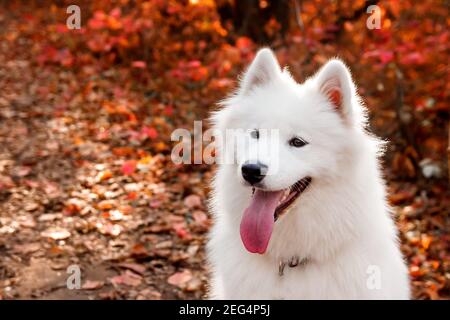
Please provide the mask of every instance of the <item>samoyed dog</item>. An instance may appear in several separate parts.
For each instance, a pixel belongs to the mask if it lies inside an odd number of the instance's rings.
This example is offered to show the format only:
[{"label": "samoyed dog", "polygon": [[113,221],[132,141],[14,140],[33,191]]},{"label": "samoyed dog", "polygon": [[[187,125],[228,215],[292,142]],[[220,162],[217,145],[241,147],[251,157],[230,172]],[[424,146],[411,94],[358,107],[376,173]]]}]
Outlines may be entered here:
[{"label": "samoyed dog", "polygon": [[395,227],[386,198],[385,185],[380,170],[379,158],[383,144],[366,130],[365,110],[358,96],[348,68],[339,60],[330,60],[311,78],[301,84],[296,83],[286,69],[282,70],[271,50],[266,48],[259,51],[243,77],[239,89],[221,104],[221,108],[212,115],[213,128],[225,138],[217,140],[217,155],[227,154],[228,161],[221,161],[214,179],[211,206],[214,222],[207,247],[212,276],[209,296],[214,299],[408,299],[410,295],[408,273],[399,248]]}]

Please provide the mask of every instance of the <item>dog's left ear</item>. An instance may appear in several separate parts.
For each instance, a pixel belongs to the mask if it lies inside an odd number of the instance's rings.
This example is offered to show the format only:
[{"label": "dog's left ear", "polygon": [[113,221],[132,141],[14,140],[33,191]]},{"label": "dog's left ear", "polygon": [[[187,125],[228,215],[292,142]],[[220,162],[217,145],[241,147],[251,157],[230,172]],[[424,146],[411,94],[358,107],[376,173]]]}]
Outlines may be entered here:
[{"label": "dog's left ear", "polygon": [[240,89],[240,93],[246,94],[256,87],[261,86],[274,80],[281,74],[281,69],[275,56],[273,52],[268,48],[264,48],[259,50],[250,66],[245,73],[241,83]]},{"label": "dog's left ear", "polygon": [[349,119],[352,115],[352,97],[355,93],[354,85],[349,70],[341,60],[333,59],[326,63],[316,75],[315,80],[318,88],[321,93],[326,96],[336,111],[340,113],[344,118]]}]

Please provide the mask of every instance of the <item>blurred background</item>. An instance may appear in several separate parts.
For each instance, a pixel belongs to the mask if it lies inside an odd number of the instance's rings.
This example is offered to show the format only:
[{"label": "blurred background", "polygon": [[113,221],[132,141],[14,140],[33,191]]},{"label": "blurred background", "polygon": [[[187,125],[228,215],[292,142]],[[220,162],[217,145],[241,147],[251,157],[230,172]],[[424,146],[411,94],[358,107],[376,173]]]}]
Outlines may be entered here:
[{"label": "blurred background", "polygon": [[[207,288],[208,271],[204,256],[205,237],[211,222],[206,203],[213,166],[172,164],[170,134],[176,127],[192,130],[194,120],[204,120],[217,101],[236,87],[236,79],[261,46],[274,48],[281,65],[287,65],[298,82],[312,75],[328,58],[338,56],[349,65],[361,95],[370,111],[371,130],[390,142],[384,157],[384,174],[388,182],[389,198],[400,233],[401,247],[408,262],[414,299],[450,299],[449,222],[450,201],[447,148],[449,140],[449,3],[437,0],[409,1],[364,1],[300,0],[280,1],[186,0],[10,1],[2,0],[0,9],[0,299],[181,299],[204,298]],[[70,265],[81,270],[80,290],[68,290],[66,284]],[[368,18],[380,17],[380,28],[368,29]],[[74,15],[72,3],[79,7],[79,30]]]}]

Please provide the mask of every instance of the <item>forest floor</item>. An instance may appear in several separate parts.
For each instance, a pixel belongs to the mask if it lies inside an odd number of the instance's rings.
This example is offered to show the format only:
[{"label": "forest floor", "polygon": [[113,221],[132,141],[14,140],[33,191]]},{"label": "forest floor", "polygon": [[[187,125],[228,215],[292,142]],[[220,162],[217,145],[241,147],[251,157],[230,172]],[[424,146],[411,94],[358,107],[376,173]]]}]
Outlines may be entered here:
[{"label": "forest floor", "polygon": [[[117,87],[125,76],[108,70],[99,76],[94,89],[78,78],[80,74],[63,68],[43,68],[35,63],[28,49],[32,46],[28,39],[0,42],[0,299],[183,299],[204,298],[207,290],[208,271],[204,251],[206,234],[212,222],[205,206],[212,169],[205,166],[175,166],[165,145],[145,144],[158,134],[145,124],[145,112],[136,107],[134,113],[140,115],[135,121],[141,125],[139,132],[120,126],[120,119],[129,115],[98,108],[99,102],[111,97],[125,99]],[[450,195],[445,181],[418,180],[412,181],[398,179],[388,168],[385,172],[389,185],[390,200],[394,208],[403,251],[409,263],[414,298],[450,298],[448,213]],[[81,289],[69,290],[66,285],[69,266],[79,266],[81,270]],[[134,90],[128,100],[145,101],[150,93]],[[81,93],[82,98],[64,99],[68,91]],[[85,78],[96,77],[86,67],[82,72]],[[377,128],[374,120],[376,132],[382,132],[383,128]],[[130,160],[134,155],[140,160]]]}]

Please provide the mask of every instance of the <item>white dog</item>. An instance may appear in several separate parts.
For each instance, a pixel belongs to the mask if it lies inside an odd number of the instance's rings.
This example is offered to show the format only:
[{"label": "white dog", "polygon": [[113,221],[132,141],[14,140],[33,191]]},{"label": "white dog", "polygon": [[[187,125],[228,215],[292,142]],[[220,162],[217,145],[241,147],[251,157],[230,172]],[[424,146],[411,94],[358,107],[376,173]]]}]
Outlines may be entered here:
[{"label": "white dog", "polygon": [[[239,145],[245,140],[245,147],[236,151],[232,163],[221,163],[214,179],[211,205],[215,223],[211,231],[207,249],[212,274],[210,296],[217,299],[408,299],[410,295],[408,272],[399,249],[395,228],[386,199],[385,188],[378,159],[383,144],[366,130],[365,112],[347,68],[340,60],[330,60],[315,76],[298,85],[285,70],[281,70],[271,50],[262,48],[243,77],[239,90],[222,103],[222,107],[212,117],[215,130],[228,138],[218,144],[218,153],[223,154],[231,139]],[[244,131],[230,138],[225,132],[231,129]]]}]

